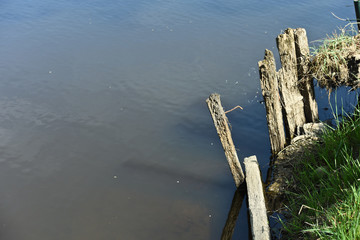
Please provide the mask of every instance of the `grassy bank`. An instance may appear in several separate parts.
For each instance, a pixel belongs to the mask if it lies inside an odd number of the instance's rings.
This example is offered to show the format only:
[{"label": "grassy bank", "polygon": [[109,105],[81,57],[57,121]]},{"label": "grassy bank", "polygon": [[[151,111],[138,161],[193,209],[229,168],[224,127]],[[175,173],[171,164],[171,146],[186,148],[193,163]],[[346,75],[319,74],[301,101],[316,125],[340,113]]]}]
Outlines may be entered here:
[{"label": "grassy bank", "polygon": [[287,216],[290,220],[284,223],[284,239],[360,239],[360,165],[359,161],[360,143],[360,110],[356,109],[354,114],[343,121],[338,121],[337,129],[328,128],[324,134],[321,141],[317,142],[316,141],[318,152],[307,153],[305,158],[298,161],[294,166],[296,175],[288,181],[292,188],[286,195],[289,201]]}]

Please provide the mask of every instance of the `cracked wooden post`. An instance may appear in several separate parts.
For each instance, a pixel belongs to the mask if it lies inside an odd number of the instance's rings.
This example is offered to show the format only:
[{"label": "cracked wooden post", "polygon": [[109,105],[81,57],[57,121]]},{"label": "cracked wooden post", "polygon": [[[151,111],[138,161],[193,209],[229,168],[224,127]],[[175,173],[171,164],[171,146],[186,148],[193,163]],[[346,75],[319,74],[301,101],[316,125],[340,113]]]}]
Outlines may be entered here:
[{"label": "cracked wooden post", "polygon": [[289,135],[289,140],[293,139],[297,135],[299,134],[299,128],[302,127],[305,122],[304,105],[303,101],[303,97],[300,92],[299,87],[297,68],[297,60],[295,46],[294,29],[286,29],[284,34],[279,35],[276,40],[282,66],[278,73],[278,79],[281,97],[285,111],[285,122]]},{"label": "cracked wooden post", "polygon": [[229,166],[235,182],[236,187],[239,187],[244,180],[244,176],[237,154],[231,135],[230,129],[228,124],[228,120],[222,107],[219,94],[213,93],[209,97],[206,101],[211,115],[216,129],[222,144]]},{"label": "cracked wooden post", "polygon": [[300,84],[300,91],[303,97],[305,117],[307,123],[315,122],[319,120],[318,111],[318,107],[315,98],[313,79],[309,71],[310,54],[306,32],[305,28],[299,28],[294,31],[296,54],[297,60],[298,80]]},{"label": "cracked wooden post", "polygon": [[275,155],[284,148],[284,146],[292,140],[296,136],[301,134],[300,130],[306,122],[316,122],[318,119],[318,109],[314,92],[313,79],[309,71],[310,53],[305,29],[299,28],[294,30],[289,28],[285,30],[284,34],[280,34],[276,39],[282,67],[277,72],[272,51],[266,50],[264,60],[258,63],[262,93],[264,99],[266,110],[272,154]]},{"label": "cracked wooden post", "polygon": [[286,142],[283,121],[283,117],[278,86],[278,80],[276,74],[276,67],[275,60],[273,54],[270,50],[265,50],[265,56],[263,61],[259,61],[258,66],[259,66],[260,82],[266,110],[266,115],[269,132],[269,135],[272,153],[274,155],[276,154],[284,148]]},{"label": "cracked wooden post", "polygon": [[257,240],[270,240],[270,230],[269,225],[265,203],[265,199],[264,194],[260,171],[256,156],[251,156],[244,159],[245,168],[246,174],[246,181],[248,201],[250,220],[251,227],[252,239]]}]

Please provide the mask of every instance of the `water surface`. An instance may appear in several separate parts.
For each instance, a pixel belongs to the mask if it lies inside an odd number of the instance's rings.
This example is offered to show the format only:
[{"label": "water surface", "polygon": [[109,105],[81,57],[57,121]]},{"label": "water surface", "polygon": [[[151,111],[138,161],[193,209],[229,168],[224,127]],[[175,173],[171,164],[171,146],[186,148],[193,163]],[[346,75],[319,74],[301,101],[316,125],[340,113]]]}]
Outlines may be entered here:
[{"label": "water surface", "polygon": [[[302,1],[237,1],[201,0],[197,1],[155,0],[146,1],[112,0],[49,1],[29,0],[2,0],[0,4],[0,238],[4,240],[37,239],[219,239],[231,204],[235,187],[205,102],[211,92],[221,93],[225,110],[240,104],[244,109],[228,113],[240,159],[256,154],[265,178],[269,160],[270,146],[268,138],[264,106],[259,103],[261,99],[257,63],[263,56],[265,48],[275,50],[275,37],[288,27],[305,27],[311,41],[324,37],[335,29],[346,24],[333,17],[330,11],[343,18],[354,18],[354,8],[336,0]],[[233,239],[248,239],[247,209],[243,204]]]}]

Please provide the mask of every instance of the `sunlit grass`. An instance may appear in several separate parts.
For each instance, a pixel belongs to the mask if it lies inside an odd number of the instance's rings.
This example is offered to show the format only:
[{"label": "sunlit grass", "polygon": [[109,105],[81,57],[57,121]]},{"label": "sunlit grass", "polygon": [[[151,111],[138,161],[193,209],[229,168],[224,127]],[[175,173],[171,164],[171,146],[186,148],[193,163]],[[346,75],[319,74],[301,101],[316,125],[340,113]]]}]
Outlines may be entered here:
[{"label": "sunlit grass", "polygon": [[328,128],[324,134],[321,142],[318,143],[318,151],[315,153],[308,153],[306,158],[301,160],[295,167],[295,171],[296,175],[291,183],[293,186],[292,191],[287,193],[289,201],[288,207],[291,220],[284,223],[284,228],[287,239],[360,239],[360,229],[358,224],[360,217],[360,165],[359,161],[360,139],[360,114],[359,110],[355,110],[353,116],[347,116],[344,121],[338,121],[338,125],[336,129]]}]

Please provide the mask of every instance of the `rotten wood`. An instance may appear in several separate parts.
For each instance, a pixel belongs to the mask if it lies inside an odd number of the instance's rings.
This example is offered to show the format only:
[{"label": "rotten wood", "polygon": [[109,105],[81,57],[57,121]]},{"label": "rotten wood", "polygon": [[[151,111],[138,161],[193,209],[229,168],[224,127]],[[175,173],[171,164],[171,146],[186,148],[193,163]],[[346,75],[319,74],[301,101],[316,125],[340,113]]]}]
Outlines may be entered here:
[{"label": "rotten wood", "polygon": [[254,240],[270,240],[270,231],[266,208],[265,203],[264,191],[260,172],[259,167],[256,156],[251,156],[244,159],[245,168],[246,174],[246,181],[249,211],[251,228],[252,238]]},{"label": "rotten wood", "polygon": [[305,122],[305,117],[304,108],[303,97],[300,92],[299,87],[297,68],[297,60],[295,46],[294,29],[286,29],[284,33],[279,35],[276,40],[282,66],[278,73],[279,86],[285,114],[285,124],[287,124],[287,128],[289,133],[289,138],[290,140],[300,133],[299,132],[300,127],[302,127]]},{"label": "rotten wood", "polygon": [[300,92],[303,97],[305,118],[307,123],[315,122],[319,120],[318,112],[318,108],[317,103],[315,99],[314,87],[313,82],[313,78],[309,71],[310,54],[306,32],[304,28],[299,28],[294,31],[295,42],[295,46],[297,61],[298,79],[300,86]]},{"label": "rotten wood", "polygon": [[269,135],[272,152],[274,155],[280,151],[284,148],[286,142],[283,121],[282,107],[280,102],[280,98],[278,86],[278,80],[276,74],[276,66],[274,57],[272,52],[266,49],[264,59],[258,63],[259,69],[261,87],[265,105],[267,122],[269,131]]},{"label": "rotten wood", "polygon": [[237,154],[231,135],[231,132],[228,124],[228,120],[226,116],[220,100],[220,95],[215,93],[210,95],[206,101],[211,115],[216,129],[223,147],[225,154],[227,160],[232,174],[235,182],[236,187],[239,187],[244,180],[244,174],[241,167]]}]

